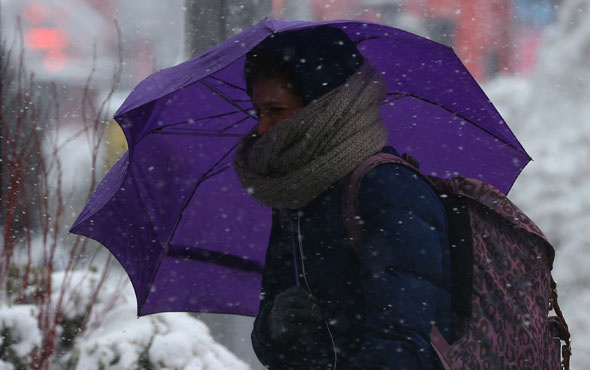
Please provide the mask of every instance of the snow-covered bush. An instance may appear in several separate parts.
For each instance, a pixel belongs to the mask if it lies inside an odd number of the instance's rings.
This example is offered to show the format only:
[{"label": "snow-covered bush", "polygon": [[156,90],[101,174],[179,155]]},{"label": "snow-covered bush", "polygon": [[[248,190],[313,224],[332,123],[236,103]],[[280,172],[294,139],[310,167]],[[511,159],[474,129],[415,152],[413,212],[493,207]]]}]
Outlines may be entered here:
[{"label": "snow-covered bush", "polygon": [[[50,366],[57,369],[72,368],[81,370],[118,369],[184,369],[207,370],[228,369],[245,370],[249,367],[225,348],[214,341],[206,325],[186,313],[174,313],[160,314],[137,318],[134,293],[127,279],[112,278],[102,281],[102,274],[90,269],[69,272],[57,272],[52,275],[52,294],[56,303],[65,284],[70,286],[63,297],[62,315],[56,333],[60,340],[55,347],[55,354]],[[0,369],[22,369],[32,367],[32,353],[41,346],[42,333],[39,328],[39,310],[36,305],[18,304],[13,306],[0,305]],[[100,283],[102,288],[96,289]]]},{"label": "snow-covered bush", "polygon": [[5,307],[0,305],[0,369],[26,368],[30,363],[29,354],[40,345],[40,339],[41,335],[36,318],[38,311],[36,306],[32,305],[18,305],[11,307]]},{"label": "snow-covered bush", "polygon": [[74,347],[74,352],[77,357],[77,370],[96,370],[105,368],[122,370],[139,368],[150,369],[186,369],[205,370],[226,369],[247,370],[248,366],[212,339],[208,327],[198,320],[185,313],[165,313],[136,318],[136,308],[134,297],[132,290],[127,283],[116,305],[102,318],[100,327],[78,340]]}]

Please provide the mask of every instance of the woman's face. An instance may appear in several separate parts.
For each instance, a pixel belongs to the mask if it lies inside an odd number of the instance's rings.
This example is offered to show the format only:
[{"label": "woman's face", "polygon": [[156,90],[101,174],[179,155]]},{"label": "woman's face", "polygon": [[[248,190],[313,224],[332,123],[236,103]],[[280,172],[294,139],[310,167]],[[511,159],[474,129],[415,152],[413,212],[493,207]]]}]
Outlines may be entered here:
[{"label": "woman's face", "polygon": [[261,136],[273,126],[290,117],[297,110],[304,106],[302,99],[290,88],[286,79],[276,78],[263,78],[252,83],[252,101],[258,117],[258,124],[257,131]]}]

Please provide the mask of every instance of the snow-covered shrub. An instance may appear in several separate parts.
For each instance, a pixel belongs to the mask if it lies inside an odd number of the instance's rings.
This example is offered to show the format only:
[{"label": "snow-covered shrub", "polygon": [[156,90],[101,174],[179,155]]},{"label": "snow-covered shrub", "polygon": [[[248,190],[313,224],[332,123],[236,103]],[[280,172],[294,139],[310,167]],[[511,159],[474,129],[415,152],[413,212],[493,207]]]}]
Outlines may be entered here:
[{"label": "snow-covered shrub", "polygon": [[[228,369],[245,370],[250,368],[225,348],[213,340],[208,327],[200,321],[186,313],[175,313],[159,314],[138,318],[136,314],[136,304],[133,290],[126,279],[112,278],[102,281],[102,274],[97,271],[81,270],[69,272],[69,276],[64,272],[57,272],[52,275],[52,294],[57,302],[65,283],[70,287],[62,299],[64,303],[59,323],[56,327],[56,335],[60,340],[56,344],[50,368],[61,369],[70,368],[82,370],[117,369],[123,370],[136,369],[196,369],[206,370]],[[42,334],[39,328],[39,310],[37,305],[17,304],[12,306],[0,305],[0,369],[22,369],[32,367],[33,354],[42,346]],[[96,289],[101,280],[103,285],[100,291]]]},{"label": "snow-covered shrub", "polygon": [[30,359],[29,355],[40,343],[41,334],[38,327],[37,318],[38,310],[36,306],[32,305],[16,305],[11,307],[0,305],[0,369],[10,369],[15,368],[20,369],[25,368],[30,365]]},{"label": "snow-covered shrub", "polygon": [[[101,276],[98,272],[76,271],[69,278],[69,284],[76,286],[74,299],[67,299],[70,303],[65,305],[64,316],[71,318],[84,317],[89,327],[74,339],[70,354],[62,359],[63,363],[72,363],[75,369],[83,370],[116,369],[124,370],[141,368],[146,369],[238,369],[247,369],[249,367],[212,339],[208,327],[198,320],[186,313],[172,313],[151,315],[139,318],[136,315],[136,305],[134,293],[125,276],[123,280],[113,278],[105,281],[103,287],[95,299],[91,300],[92,295],[100,281]],[[55,293],[60,290],[65,273],[54,273]],[[87,319],[84,315],[91,303],[93,307],[93,317]]]}]

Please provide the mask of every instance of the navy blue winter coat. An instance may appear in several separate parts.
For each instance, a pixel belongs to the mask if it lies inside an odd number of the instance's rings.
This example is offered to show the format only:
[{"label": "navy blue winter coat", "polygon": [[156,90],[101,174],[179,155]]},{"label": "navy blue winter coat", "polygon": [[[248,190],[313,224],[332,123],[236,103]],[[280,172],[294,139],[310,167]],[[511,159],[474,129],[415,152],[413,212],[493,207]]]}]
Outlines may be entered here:
[{"label": "navy blue winter coat", "polygon": [[[252,336],[253,347],[260,361],[269,369],[332,369],[336,350],[338,369],[439,369],[438,361],[430,346],[430,332],[434,323],[448,340],[451,320],[450,271],[445,213],[441,202],[430,186],[409,169],[397,164],[383,164],[370,171],[362,182],[359,195],[360,216],[363,221],[363,249],[358,255],[347,245],[341,212],[342,189],[350,177],[342,178],[301,210],[273,210],[272,226],[262,284],[262,296],[259,313],[255,321]],[[335,343],[335,349],[325,327],[317,332],[312,351],[295,347],[284,348],[271,341],[268,318],[275,296],[296,284],[296,270],[303,286],[303,266],[312,295],[317,297]],[[296,247],[298,232],[302,238],[303,256]],[[393,147],[385,147],[382,151],[398,155]]]}]

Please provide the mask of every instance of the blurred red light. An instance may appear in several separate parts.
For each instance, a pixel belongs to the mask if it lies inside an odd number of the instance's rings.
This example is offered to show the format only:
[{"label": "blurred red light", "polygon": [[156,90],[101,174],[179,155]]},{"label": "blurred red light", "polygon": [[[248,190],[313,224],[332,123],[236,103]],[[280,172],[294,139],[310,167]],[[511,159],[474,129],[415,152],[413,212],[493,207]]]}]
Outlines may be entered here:
[{"label": "blurred red light", "polygon": [[56,28],[32,28],[26,32],[25,39],[27,46],[32,49],[62,50],[67,46],[68,38],[63,30]]},{"label": "blurred red light", "polygon": [[68,45],[69,39],[66,33],[61,28],[46,28],[36,27],[28,30],[25,34],[25,42],[28,48],[41,51],[43,54],[43,66],[49,71],[54,72],[58,72],[64,69],[67,63],[68,56],[65,52]]}]

